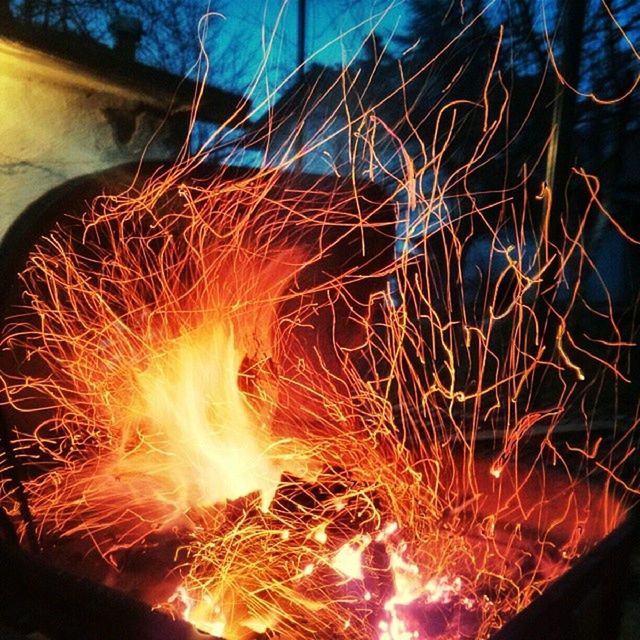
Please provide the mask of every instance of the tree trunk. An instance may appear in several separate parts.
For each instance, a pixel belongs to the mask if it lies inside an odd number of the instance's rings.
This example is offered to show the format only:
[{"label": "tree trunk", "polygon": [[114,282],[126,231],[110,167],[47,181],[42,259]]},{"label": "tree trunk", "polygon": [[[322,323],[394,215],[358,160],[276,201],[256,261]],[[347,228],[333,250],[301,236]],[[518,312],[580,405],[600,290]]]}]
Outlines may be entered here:
[{"label": "tree trunk", "polygon": [[[577,226],[578,218],[573,219],[568,188],[568,183],[576,152],[574,137],[576,121],[576,94],[574,90],[579,82],[584,20],[586,11],[586,0],[565,0],[559,16],[563,49],[559,67],[563,80],[557,77],[551,135],[546,161],[546,186],[542,234],[543,250],[541,258],[546,262],[558,253],[562,253],[565,238],[563,226],[569,230]],[[547,361],[554,361],[563,354],[559,347],[564,331],[564,319],[567,310],[561,307],[558,298],[558,279],[567,275],[569,286],[579,286],[569,274],[559,274],[560,260],[556,257],[543,274],[535,309],[538,323],[542,330],[543,358]],[[534,395],[539,393],[549,384],[545,379],[546,367],[540,367],[531,382]],[[576,368],[571,374],[577,373],[578,377],[582,376],[581,370]]]},{"label": "tree trunk", "polygon": [[566,85],[557,77],[556,82],[556,91],[552,124],[552,133],[546,160],[546,182],[551,191],[551,201],[545,223],[551,242],[560,246],[562,241],[562,229],[560,222],[562,215],[566,215],[564,197],[568,181],[575,157],[575,150],[573,140],[576,121],[576,95],[572,88],[577,86],[579,79],[584,24],[586,9],[586,0],[566,0],[560,16],[563,48],[560,70],[564,78]]}]

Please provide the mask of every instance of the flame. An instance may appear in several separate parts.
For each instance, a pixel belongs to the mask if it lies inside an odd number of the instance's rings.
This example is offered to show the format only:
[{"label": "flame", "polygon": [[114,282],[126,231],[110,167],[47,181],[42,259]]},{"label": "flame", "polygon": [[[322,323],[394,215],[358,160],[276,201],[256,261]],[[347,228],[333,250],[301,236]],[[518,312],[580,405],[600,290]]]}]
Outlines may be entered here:
[{"label": "flame", "polygon": [[[80,356],[67,361],[67,370],[76,388],[46,384],[43,390],[63,407],[57,419],[63,442],[67,436],[75,443],[63,476],[56,476],[67,497],[46,508],[61,529],[91,528],[94,536],[116,524],[123,532],[115,545],[106,537],[101,553],[112,563],[112,553],[135,544],[148,533],[149,522],[158,522],[152,529],[191,528],[198,511],[254,494],[259,495],[261,510],[267,511],[284,472],[300,478],[314,478],[312,454],[299,438],[276,433],[274,421],[283,386],[273,369],[277,303],[302,255],[297,249],[275,251],[267,258],[256,259],[248,255],[218,255],[210,246],[206,247],[208,277],[196,279],[196,283],[161,279],[155,294],[168,296],[172,304],[159,323],[157,313],[124,290],[120,299],[130,306],[123,317],[101,331],[101,337],[84,343],[81,354],[75,345],[54,345],[58,351],[49,365],[54,368],[67,346]],[[97,319],[60,306],[57,310],[61,322],[91,324]],[[182,271],[181,256],[174,253],[166,268]],[[90,505],[91,515],[85,514],[83,523],[76,522],[80,504]],[[39,445],[51,450],[52,441],[36,434]],[[233,278],[217,276],[230,270],[229,261],[233,261]],[[93,410],[86,414],[87,398],[93,398]],[[124,253],[120,260],[136,260],[140,257]]]},{"label": "flame", "polygon": [[363,580],[364,576],[362,566],[362,556],[364,549],[368,544],[368,540],[366,539],[359,543],[349,542],[341,547],[332,560],[331,565],[334,569],[346,577],[353,579]]},{"label": "flame", "polygon": [[190,596],[184,587],[178,587],[175,593],[169,598],[168,603],[174,607],[180,614],[183,619],[189,622],[202,631],[217,637],[223,637],[225,632],[226,620],[220,606],[209,597],[202,598],[198,601],[194,601]]},{"label": "flame", "polygon": [[[248,355],[237,348],[232,328],[211,324],[179,337],[165,350],[156,355],[145,370],[135,373],[136,394],[139,398],[139,406],[133,406],[133,423],[141,426],[124,437],[114,470],[118,473],[136,473],[154,477],[185,493],[177,499],[183,508],[212,506],[259,491],[261,495],[263,509],[268,509],[286,465],[278,456],[278,447],[269,430],[268,416],[256,411],[238,386],[242,363]],[[160,460],[152,452],[160,452]]]}]

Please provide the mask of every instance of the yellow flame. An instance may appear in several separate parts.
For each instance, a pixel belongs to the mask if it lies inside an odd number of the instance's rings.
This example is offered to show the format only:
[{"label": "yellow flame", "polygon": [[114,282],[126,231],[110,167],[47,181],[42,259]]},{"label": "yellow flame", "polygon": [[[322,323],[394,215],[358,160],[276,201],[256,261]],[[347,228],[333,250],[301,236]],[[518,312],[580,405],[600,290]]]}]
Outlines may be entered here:
[{"label": "yellow flame", "polygon": [[211,634],[217,637],[223,637],[226,625],[226,619],[220,606],[210,597],[205,597],[195,602],[190,596],[184,587],[179,587],[168,602],[171,604],[177,603],[183,608],[182,617],[203,632]]},{"label": "yellow flame", "polygon": [[354,544],[350,542],[342,546],[336,554],[331,564],[332,568],[348,578],[360,580],[364,578],[362,567],[362,555],[364,550],[363,546]]},{"label": "yellow flame", "polygon": [[[173,487],[182,487],[185,505],[204,507],[260,491],[263,509],[268,509],[283,470],[275,459],[266,417],[250,405],[237,384],[244,355],[235,345],[232,327],[213,323],[199,331],[179,337],[168,351],[156,358],[147,369],[136,375],[141,401],[142,436],[147,446],[123,458],[123,463],[150,474],[162,473]],[[161,464],[157,464],[149,450],[160,452]]]}]

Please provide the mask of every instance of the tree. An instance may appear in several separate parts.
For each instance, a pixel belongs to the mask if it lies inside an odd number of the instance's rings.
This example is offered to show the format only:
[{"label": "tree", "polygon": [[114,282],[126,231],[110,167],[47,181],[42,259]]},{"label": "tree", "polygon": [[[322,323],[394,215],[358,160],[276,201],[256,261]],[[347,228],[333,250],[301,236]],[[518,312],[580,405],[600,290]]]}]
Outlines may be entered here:
[{"label": "tree", "polygon": [[461,3],[432,0],[411,0],[410,5],[412,18],[410,29],[398,39],[410,52],[404,59],[405,77],[409,79],[406,89],[411,122],[425,143],[437,148],[448,139],[448,149],[441,167],[449,174],[465,164],[473,154],[485,124],[484,106],[488,104],[483,98],[486,89],[493,90],[486,82],[491,72],[498,39],[497,26],[488,21],[479,0]]},{"label": "tree", "polygon": [[[558,281],[565,279],[564,288],[588,309],[596,306],[586,292],[585,280],[597,281],[601,291],[609,285],[600,278],[614,260],[594,250],[604,228],[620,227],[638,239],[637,199],[640,195],[640,180],[628,168],[640,164],[640,134],[640,57],[635,44],[640,34],[640,5],[630,0],[587,1],[577,0],[513,0],[509,2],[412,0],[413,21],[403,41],[412,46],[412,67],[426,72],[412,90],[413,116],[425,145],[430,145],[443,106],[448,102],[456,112],[457,125],[448,129],[451,150],[445,170],[449,175],[463,167],[483,131],[480,116],[489,116],[489,125],[501,105],[505,107],[500,130],[483,150],[485,160],[464,183],[465,192],[456,184],[446,191],[452,208],[463,215],[470,206],[482,207],[484,193],[490,195],[482,216],[488,223],[489,235],[504,223],[501,216],[508,207],[489,206],[499,200],[498,192],[513,198],[516,184],[527,190],[524,206],[517,197],[511,202],[526,211],[526,238],[520,241],[539,248],[543,228],[550,242],[573,257],[546,269],[538,287],[535,304],[536,322],[548,335],[546,358],[563,359],[557,337],[567,329],[567,296],[556,295]],[[446,282],[457,265],[454,259],[447,262],[424,241],[424,282]],[[622,309],[638,293],[636,281],[620,268],[617,274],[627,298],[617,300],[616,318],[622,317]],[[599,200],[607,206],[610,218],[603,215],[590,199],[587,181],[576,174],[583,170],[600,178]],[[554,195],[549,211],[534,197],[546,182]],[[494,68],[487,61],[498,44],[498,28],[502,29],[500,52]],[[487,275],[482,300],[492,300],[491,281]],[[573,315],[583,331],[590,313]],[[532,379],[531,389],[544,390],[545,381]],[[458,237],[471,238],[477,230],[460,229]],[[606,314],[611,299],[601,295]],[[439,264],[446,266],[434,276]],[[483,303],[479,316],[487,310]],[[591,264],[586,256],[599,261]],[[568,379],[576,372],[567,370]]]},{"label": "tree", "polygon": [[205,45],[211,46],[213,37],[204,30],[199,32],[199,22],[204,15],[224,8],[224,0],[113,0],[13,0],[11,7],[14,17],[22,22],[36,26],[81,34],[108,45],[114,44],[113,24],[119,18],[124,16],[139,19],[142,27],[142,35],[136,54],[138,60],[147,64],[158,67],[179,75],[186,75],[196,62],[200,53],[201,39],[204,38]]}]

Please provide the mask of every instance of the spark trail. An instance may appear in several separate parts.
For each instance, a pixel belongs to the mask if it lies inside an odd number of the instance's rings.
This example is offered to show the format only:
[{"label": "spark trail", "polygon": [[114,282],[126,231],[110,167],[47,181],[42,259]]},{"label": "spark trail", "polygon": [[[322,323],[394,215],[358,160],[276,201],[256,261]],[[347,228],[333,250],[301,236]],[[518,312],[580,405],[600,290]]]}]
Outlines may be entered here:
[{"label": "spark trail", "polygon": [[[569,258],[590,259],[567,227],[562,246],[531,230],[534,219],[526,181],[484,198],[468,189],[470,175],[492,160],[488,150],[504,119],[504,109],[482,104],[484,124],[472,154],[453,172],[443,170],[456,124],[443,106],[432,148],[403,137],[371,110],[355,115],[345,94],[346,132],[356,132],[348,165],[334,168],[343,179],[294,175],[291,165],[317,151],[329,128],[299,151],[259,170],[203,169],[206,152],[138,182],[122,195],[100,198],[86,214],[67,221],[37,243],[21,276],[21,309],[4,327],[4,402],[13,412],[37,415],[33,428],[17,428],[20,457],[30,476],[24,484],[44,548],[61,565],[69,548],[95,559],[89,575],[129,591],[227,640],[245,640],[271,629],[287,640],[312,637],[386,640],[486,638],[527,604],[620,521],[636,492],[622,471],[637,421],[614,442],[594,442],[587,427],[569,448],[558,431],[564,414],[584,385],[600,379],[601,352],[580,347],[573,330],[577,295],[540,314],[541,287],[552,281],[559,300],[566,286]],[[473,236],[488,241],[489,268],[472,282],[468,264]],[[622,379],[617,366],[624,340],[610,341],[606,373]],[[18,521],[19,508],[9,482],[2,486],[2,505]],[[161,556],[160,574],[133,560]],[[386,189],[372,189],[370,179],[386,175]],[[580,269],[573,269],[571,287],[579,290]]]}]

